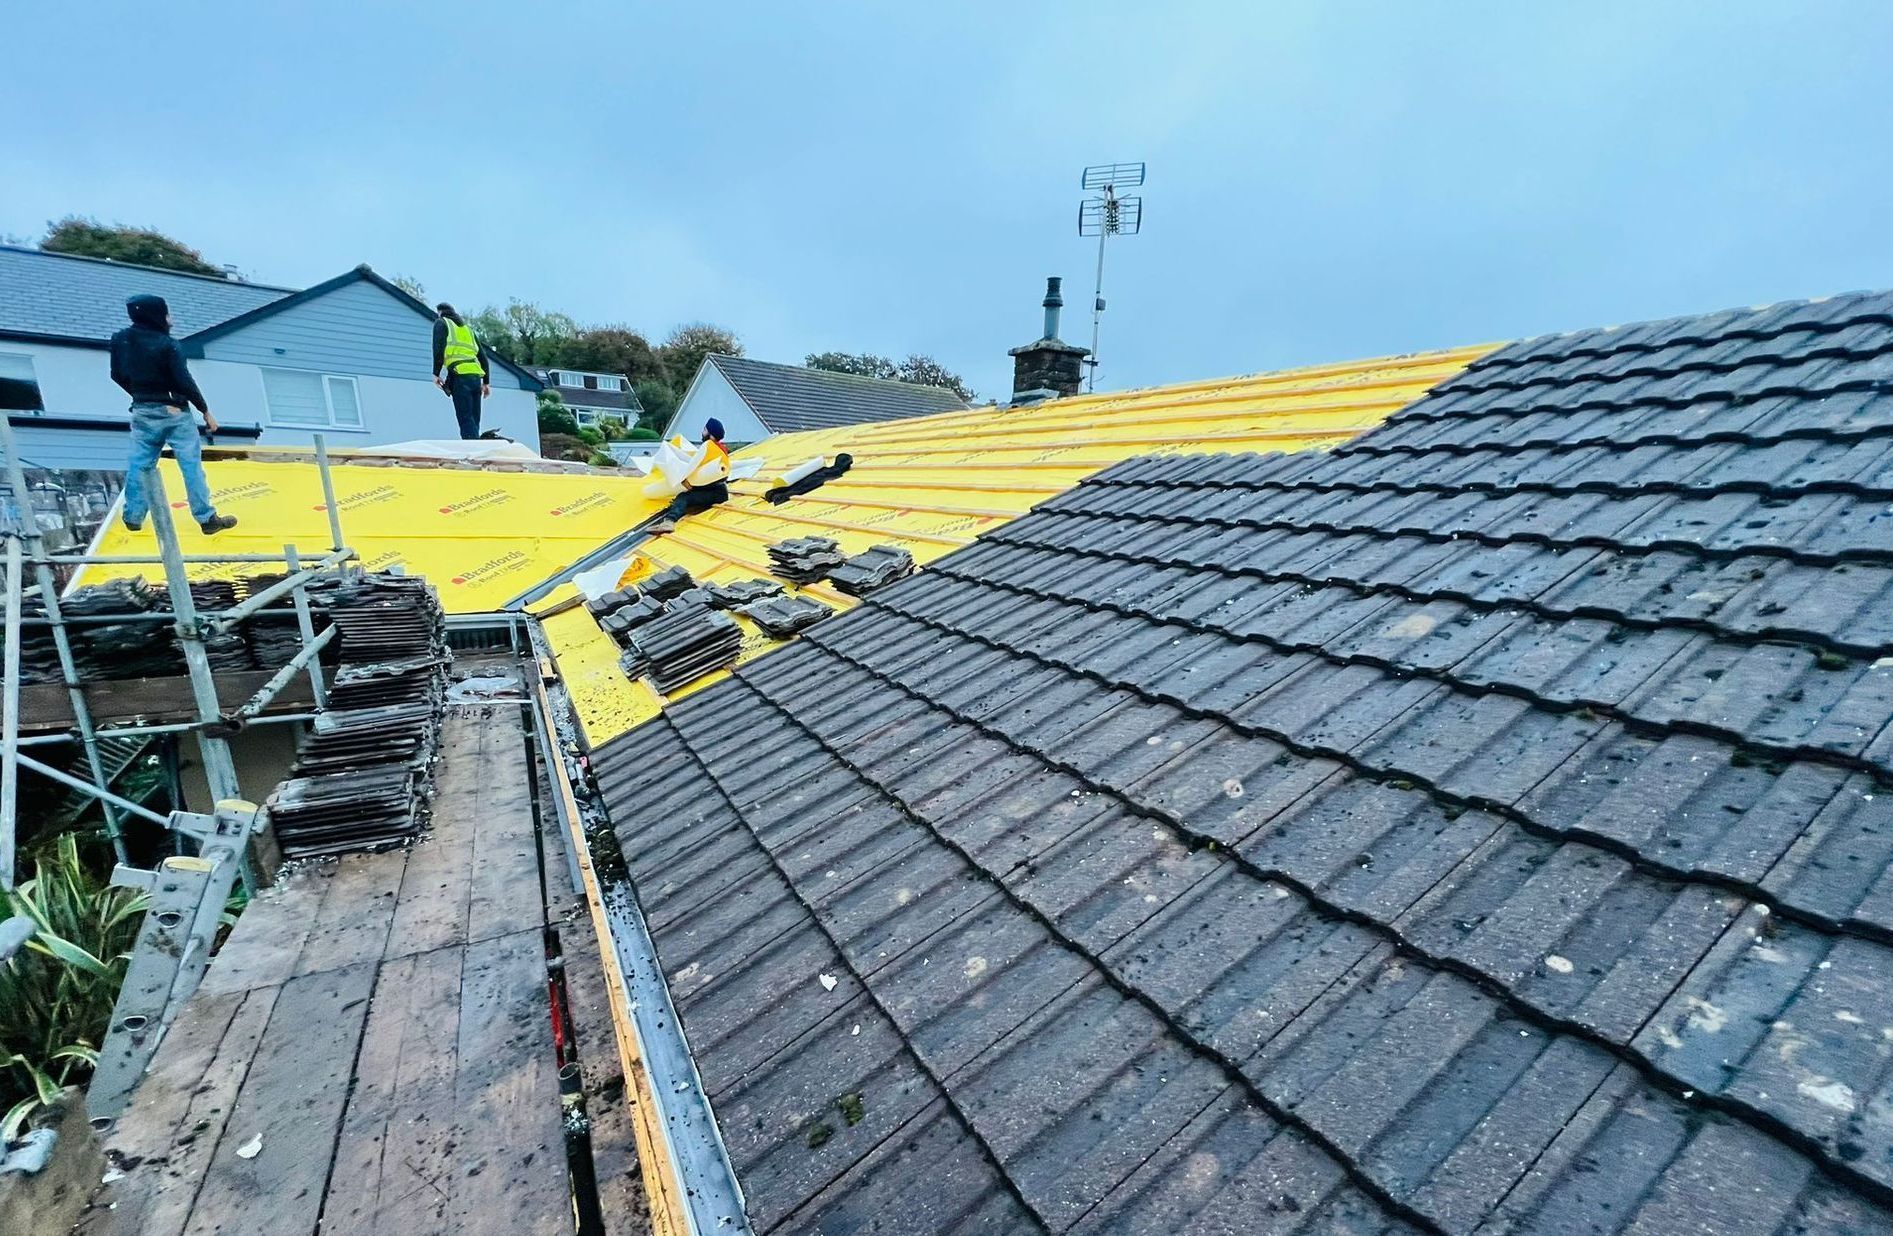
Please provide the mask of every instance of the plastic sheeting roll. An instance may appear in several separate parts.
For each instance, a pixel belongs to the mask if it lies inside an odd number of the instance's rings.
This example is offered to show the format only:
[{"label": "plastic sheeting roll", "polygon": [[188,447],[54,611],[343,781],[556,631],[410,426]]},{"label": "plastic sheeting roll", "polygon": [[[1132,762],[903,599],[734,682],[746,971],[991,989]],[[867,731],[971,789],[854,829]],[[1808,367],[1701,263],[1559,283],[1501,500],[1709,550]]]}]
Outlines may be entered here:
[{"label": "plastic sheeting roll", "polygon": [[825,466],[824,457],[816,456],[782,474],[778,484],[787,485],[793,484]]}]

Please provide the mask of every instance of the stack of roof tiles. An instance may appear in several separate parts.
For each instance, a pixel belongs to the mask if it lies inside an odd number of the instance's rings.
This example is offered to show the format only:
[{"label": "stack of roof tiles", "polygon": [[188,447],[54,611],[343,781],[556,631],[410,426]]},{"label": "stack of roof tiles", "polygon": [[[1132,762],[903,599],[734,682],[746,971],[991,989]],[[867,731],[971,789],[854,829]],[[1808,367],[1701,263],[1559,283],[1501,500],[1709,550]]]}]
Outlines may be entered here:
[{"label": "stack of roof tiles", "polygon": [[641,590],[644,595],[661,601],[668,600],[692,588],[695,582],[687,570],[681,567],[673,566],[657,572],[645,579]]},{"label": "stack of roof tiles", "polygon": [[911,553],[902,547],[882,544],[850,557],[828,574],[828,581],[843,592],[859,597],[913,573],[915,566]]},{"label": "stack of roof tiles", "polygon": [[[226,630],[208,635],[205,642],[207,661],[213,670],[246,671],[256,667],[249,639],[240,625],[237,629]],[[234,582],[227,580],[198,580],[188,584],[194,610],[200,613],[215,613],[229,610],[238,603],[238,589]]]},{"label": "stack of roof tiles", "polygon": [[736,611],[765,599],[782,595],[784,587],[778,581],[752,578],[719,584],[708,584],[704,586],[713,604],[719,608]]},{"label": "stack of roof tiles", "polygon": [[680,1013],[758,1232],[1860,1233],[1893,1231],[1893,794],[1893,296],[1856,296],[1540,339],[1507,347],[1332,456],[1152,458],[1119,465],[605,746],[593,758]]},{"label": "stack of roof tiles", "polygon": [[646,674],[658,692],[669,692],[713,670],[727,666],[735,660],[742,642],[741,628],[726,614],[699,603],[684,605],[646,623],[631,633],[631,641]]},{"label": "stack of roof tiles", "polygon": [[768,553],[773,573],[793,583],[806,584],[820,580],[846,560],[835,540],[820,536],[808,536],[788,539],[769,546]]},{"label": "stack of roof tiles", "polygon": [[[120,679],[167,676],[184,673],[184,664],[173,627],[168,622],[143,620],[141,616],[169,609],[168,597],[146,585],[142,579],[131,578],[83,588],[60,600],[64,618],[80,620],[66,629],[75,665],[82,680]],[[122,622],[99,621],[119,617],[129,619]]]},{"label": "stack of roof tiles", "polygon": [[[46,608],[36,589],[25,592],[21,602],[20,675],[22,684],[60,681],[61,674],[56,645],[50,628],[37,621],[45,618]],[[7,600],[0,595],[0,617],[4,616]]]},{"label": "stack of roof tiles", "polygon": [[[135,577],[77,589],[61,601],[62,615],[79,620],[66,628],[76,666],[83,680],[103,681],[183,675],[185,666],[172,622],[137,617],[169,611],[169,597],[163,590]],[[264,613],[246,618],[237,628],[206,637],[207,658],[212,670],[236,672],[278,668],[298,653],[303,645],[296,617],[289,613]],[[59,682],[60,676],[55,645],[49,627],[33,623],[22,627],[22,682]],[[278,575],[254,577],[240,585],[229,580],[199,580],[189,584],[195,608],[204,616],[234,608],[241,595],[249,595],[282,579]],[[44,618],[44,606],[35,593],[23,600],[23,618]],[[316,629],[326,626],[319,592],[312,596]]]},{"label": "stack of roof tiles", "polygon": [[773,638],[786,639],[830,616],[834,610],[809,596],[772,596],[743,606],[738,610]]},{"label": "stack of roof tiles", "polygon": [[436,594],[421,578],[371,574],[324,581],[317,593],[325,613],[337,628],[338,664],[328,684],[328,707],[300,742],[291,777],[276,788],[267,803],[278,843],[289,858],[327,855],[394,844],[417,832],[440,725],[448,660],[444,622]]}]

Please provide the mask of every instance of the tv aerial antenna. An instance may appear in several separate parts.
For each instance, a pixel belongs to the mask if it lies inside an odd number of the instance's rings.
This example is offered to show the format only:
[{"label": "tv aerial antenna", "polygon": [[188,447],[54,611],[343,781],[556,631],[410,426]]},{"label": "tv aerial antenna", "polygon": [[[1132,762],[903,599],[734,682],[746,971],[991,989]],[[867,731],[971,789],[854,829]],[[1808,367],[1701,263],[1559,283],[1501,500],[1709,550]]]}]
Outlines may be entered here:
[{"label": "tv aerial antenna", "polygon": [[1106,306],[1102,290],[1106,243],[1111,236],[1137,235],[1141,228],[1142,196],[1120,196],[1117,190],[1143,186],[1146,174],[1146,163],[1136,162],[1093,165],[1083,169],[1081,186],[1089,195],[1080,204],[1078,223],[1080,237],[1098,237],[1098,254],[1094,298],[1092,347],[1085,363],[1089,367],[1087,390],[1094,391],[1099,362],[1098,353],[1102,315]]}]

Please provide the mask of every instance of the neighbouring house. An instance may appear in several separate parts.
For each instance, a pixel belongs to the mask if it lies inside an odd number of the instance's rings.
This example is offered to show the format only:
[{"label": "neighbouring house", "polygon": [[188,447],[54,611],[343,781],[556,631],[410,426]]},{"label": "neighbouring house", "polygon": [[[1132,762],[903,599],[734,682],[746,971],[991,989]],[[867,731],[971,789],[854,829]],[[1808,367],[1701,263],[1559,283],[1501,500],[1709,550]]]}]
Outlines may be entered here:
[{"label": "neighbouring house", "polygon": [[[325,433],[331,446],[345,448],[457,436],[451,403],[430,381],[432,309],[364,265],[303,290],[0,245],[0,406],[9,416],[22,458],[33,469],[64,472],[114,472],[123,470],[128,400],[109,377],[109,336],[127,324],[125,300],[140,292],[161,295],[171,306],[174,330],[229,444],[307,444],[313,432]],[[541,384],[531,373],[507,362],[495,362],[484,426],[537,450],[536,393]]]},{"label": "neighbouring house", "polygon": [[725,427],[726,441],[733,445],[752,443],[776,434],[861,423],[894,420],[968,408],[966,401],[949,389],[713,354],[703,361],[662,436],[697,436],[706,418],[718,418]]},{"label": "neighbouring house", "polygon": [[530,372],[545,386],[558,392],[567,408],[580,426],[596,426],[607,420],[614,420],[628,427],[635,425],[643,408],[629,381],[621,374],[582,371],[559,367],[533,367]]}]

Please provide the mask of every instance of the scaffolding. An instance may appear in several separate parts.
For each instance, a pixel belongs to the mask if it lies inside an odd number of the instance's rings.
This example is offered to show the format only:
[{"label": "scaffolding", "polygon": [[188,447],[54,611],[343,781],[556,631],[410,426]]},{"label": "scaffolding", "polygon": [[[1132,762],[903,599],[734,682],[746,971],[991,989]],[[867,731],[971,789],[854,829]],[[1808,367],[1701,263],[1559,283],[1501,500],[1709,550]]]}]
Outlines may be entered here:
[{"label": "scaffolding", "polygon": [[[127,1098],[172,1017],[202,978],[222,909],[238,881],[251,892],[259,881],[250,859],[253,841],[267,832],[267,819],[240,784],[228,738],[251,723],[311,720],[315,714],[265,717],[261,714],[299,674],[306,674],[317,711],[327,706],[320,654],[335,639],[336,627],[317,633],[306,589],[315,580],[348,570],[358,556],[343,541],[324,435],[313,435],[330,535],[329,552],[306,562],[291,543],[280,554],[183,555],[158,467],[144,473],[158,555],[50,554],[33,512],[25,471],[8,418],[0,414],[0,443],[14,507],[4,529],[5,590],[4,697],[0,714],[0,889],[13,890],[17,873],[19,773],[31,771],[98,801],[117,863],[111,882],[148,891],[150,903],[87,1098],[94,1125],[108,1126]],[[170,607],[126,619],[171,622],[184,658],[193,719],[175,724],[97,726],[73,653],[72,622],[62,611],[56,568],[109,564],[161,567]],[[209,813],[176,811],[164,816],[113,791],[103,743],[161,735],[194,735],[214,806]],[[299,650],[244,702],[226,710],[219,700],[207,643],[286,597],[294,610]],[[46,615],[32,620],[49,630],[73,720],[70,732],[21,737],[21,641],[29,570]],[[199,610],[191,594],[188,566],[234,564],[281,565],[285,577],[222,611]],[[184,852],[146,870],[129,864],[124,828],[128,816],[168,829]],[[77,740],[84,750],[83,777],[35,758],[22,748]]]}]

